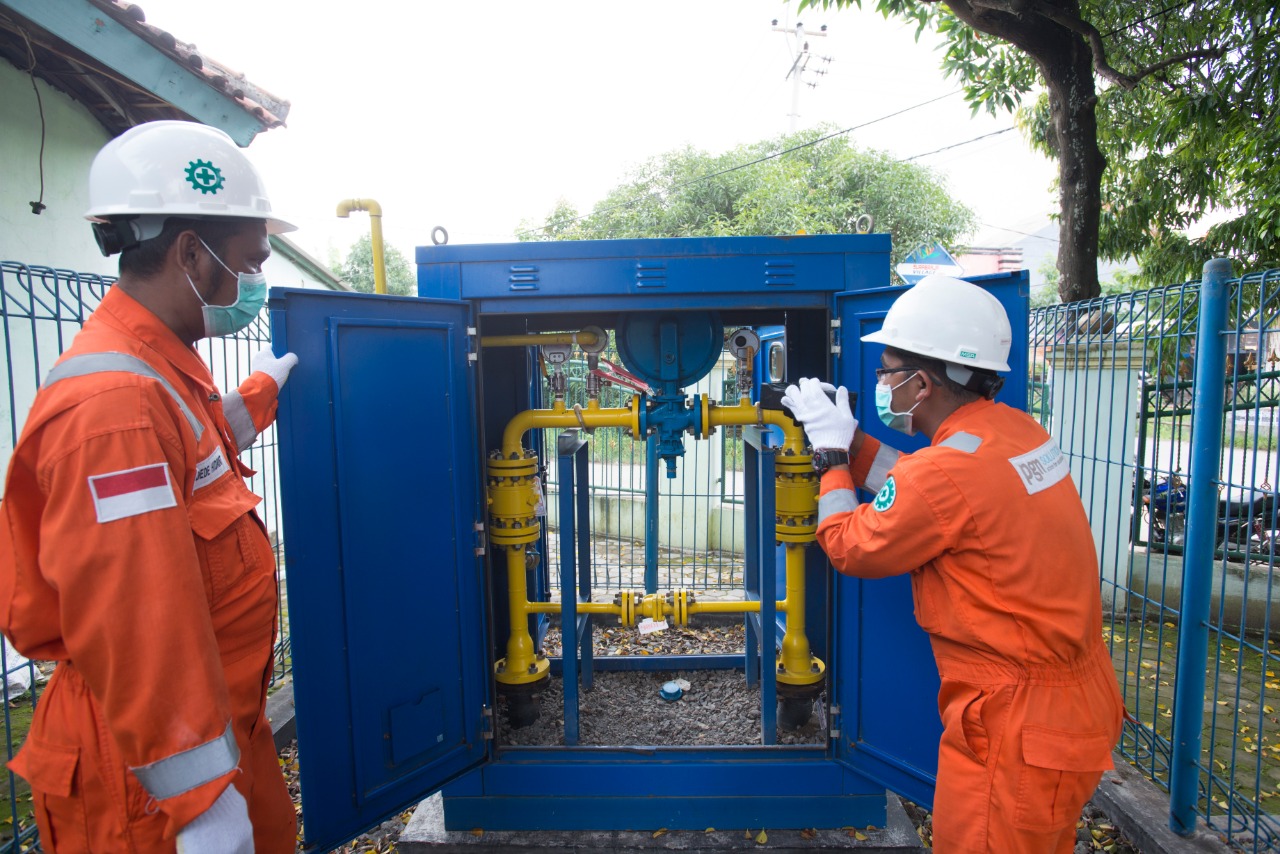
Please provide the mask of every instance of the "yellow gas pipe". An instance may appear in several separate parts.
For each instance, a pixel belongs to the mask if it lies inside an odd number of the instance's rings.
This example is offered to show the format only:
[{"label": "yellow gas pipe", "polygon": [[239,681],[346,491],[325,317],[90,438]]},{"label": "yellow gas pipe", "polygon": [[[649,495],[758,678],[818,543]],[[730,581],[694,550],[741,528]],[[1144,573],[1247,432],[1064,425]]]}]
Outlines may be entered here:
[{"label": "yellow gas pipe", "polygon": [[575,333],[541,333],[506,335],[493,335],[481,336],[480,341],[481,347],[496,347],[539,346],[549,344],[557,344],[584,345],[589,348],[601,343],[597,333],[587,330],[583,330]]},{"label": "yellow gas pipe", "polygon": [[352,211],[366,211],[370,213],[372,258],[376,294],[386,294],[386,275],[384,255],[384,245],[381,220],[382,210],[380,204],[371,199],[348,199],[340,202],[337,207],[337,217],[347,218]]},{"label": "yellow gas pipe", "polygon": [[[562,602],[528,602],[523,545],[539,538],[540,524],[532,510],[542,500],[536,476],[536,457],[520,443],[529,429],[556,427],[623,427],[638,438],[640,397],[635,395],[629,408],[602,409],[594,399],[585,407],[568,408],[558,399],[550,410],[527,410],[514,417],[504,430],[501,453],[490,458],[489,495],[493,544],[507,548],[510,628],[506,657],[495,664],[495,677],[501,684],[524,685],[547,677],[547,659],[535,655],[526,617],[536,613],[562,613]],[[771,424],[781,427],[784,437],[783,453],[774,461],[777,472],[776,535],[786,546],[786,598],[774,606],[788,617],[777,665],[777,682],[799,688],[815,686],[825,678],[825,664],[812,654],[805,630],[804,544],[815,541],[818,481],[805,448],[802,429],[789,417],[778,411],[763,410],[744,397],[734,406],[713,407],[704,396],[704,439],[715,426]],[[696,603],[686,590],[675,590],[668,595],[619,593],[615,602],[577,602],[578,613],[616,614],[624,625],[634,625],[637,615],[658,619],[670,615],[682,626],[691,614],[760,612],[759,601]]]}]

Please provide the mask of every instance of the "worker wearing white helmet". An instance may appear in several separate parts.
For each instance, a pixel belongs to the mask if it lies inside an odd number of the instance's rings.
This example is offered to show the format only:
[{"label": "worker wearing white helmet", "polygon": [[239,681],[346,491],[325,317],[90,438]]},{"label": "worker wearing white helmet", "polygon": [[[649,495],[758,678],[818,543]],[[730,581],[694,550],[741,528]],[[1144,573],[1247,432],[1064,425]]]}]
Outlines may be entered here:
[{"label": "worker wearing white helmet", "polygon": [[274,554],[238,457],[275,418],[277,396],[297,358],[265,350],[252,360],[253,372],[238,389],[222,394],[193,344],[203,337],[235,334],[258,318],[267,292],[262,267],[270,252],[268,235],[293,228],[275,217],[258,173],[225,133],[199,124],[167,121],[136,126],[102,148],[91,168],[89,218],[104,255],[120,254],[120,275],[39,390],[9,465],[0,526],[0,629],[27,656],[59,662],[36,710],[29,736],[10,767],[30,782],[37,824],[46,851],[293,852],[296,817],[264,713],[278,609]]},{"label": "worker wearing white helmet", "polygon": [[[1010,323],[998,299],[971,283],[932,275],[908,290],[890,307],[881,329],[861,339],[885,345],[875,387],[878,417],[890,428],[929,437],[929,447],[903,455],[860,431],[851,412],[830,402],[817,379],[801,379],[783,398],[810,438],[821,479],[818,540],[838,572],[867,579],[910,573],[917,621],[929,636],[941,678],[939,708],[943,725],[933,817],[934,848],[939,851],[1064,854],[1073,850],[1078,816],[1106,768],[1120,730],[1123,708],[1110,658],[1102,640],[1098,566],[1092,534],[1064,454],[1032,417],[993,400],[1009,367]],[[854,486],[876,493],[872,503],[858,504]]]}]

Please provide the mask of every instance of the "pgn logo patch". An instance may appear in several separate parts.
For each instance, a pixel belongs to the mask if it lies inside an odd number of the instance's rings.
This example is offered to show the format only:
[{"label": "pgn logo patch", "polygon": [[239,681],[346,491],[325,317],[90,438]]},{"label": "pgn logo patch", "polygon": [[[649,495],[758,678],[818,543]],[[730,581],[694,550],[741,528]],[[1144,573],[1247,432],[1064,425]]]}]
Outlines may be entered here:
[{"label": "pgn logo patch", "polygon": [[873,502],[873,506],[876,511],[883,512],[892,507],[896,499],[896,484],[893,477],[889,476],[881,489],[877,494]]},{"label": "pgn logo patch", "polygon": [[1064,479],[1069,474],[1069,461],[1052,438],[1037,449],[1009,460],[1023,482],[1029,494],[1034,494],[1049,488]]}]

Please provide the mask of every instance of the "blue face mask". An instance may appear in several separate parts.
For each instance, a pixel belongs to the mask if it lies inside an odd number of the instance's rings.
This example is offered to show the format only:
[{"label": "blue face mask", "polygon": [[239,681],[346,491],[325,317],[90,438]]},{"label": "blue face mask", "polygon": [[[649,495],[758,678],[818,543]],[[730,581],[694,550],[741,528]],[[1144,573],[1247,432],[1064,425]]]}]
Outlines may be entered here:
[{"label": "blue face mask", "polygon": [[203,307],[202,312],[206,338],[231,335],[249,326],[260,312],[265,302],[267,289],[265,273],[235,273],[201,240],[202,244],[214,259],[230,273],[237,276],[238,286],[238,295],[235,302],[226,306],[211,306],[202,298],[189,275],[188,281]]},{"label": "blue face mask", "polygon": [[878,415],[881,421],[888,427],[911,436],[915,434],[912,413],[921,401],[905,412],[897,412],[892,409],[892,392],[912,379],[917,374],[913,373],[900,383],[894,386],[890,386],[885,383],[877,383],[875,390],[875,402]]}]

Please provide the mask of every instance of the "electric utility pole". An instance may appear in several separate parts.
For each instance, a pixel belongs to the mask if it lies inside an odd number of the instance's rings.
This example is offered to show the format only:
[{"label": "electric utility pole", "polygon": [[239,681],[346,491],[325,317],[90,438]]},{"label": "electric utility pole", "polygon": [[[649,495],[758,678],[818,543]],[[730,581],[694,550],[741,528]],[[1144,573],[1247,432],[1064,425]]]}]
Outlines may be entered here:
[{"label": "electric utility pole", "polygon": [[[792,80],[792,98],[790,116],[790,133],[796,132],[799,115],[799,97],[802,78],[812,57],[806,37],[826,37],[828,27],[824,24],[817,30],[806,30],[801,22],[797,22],[793,28],[779,26],[778,19],[772,19],[772,27],[774,31],[796,36],[795,54],[792,65],[785,78]],[[814,69],[811,73],[820,76],[827,74],[825,66],[831,62],[832,58],[828,56],[820,56],[816,58],[823,62],[823,67]],[[806,84],[811,88],[816,88],[818,82],[810,82]]]}]

